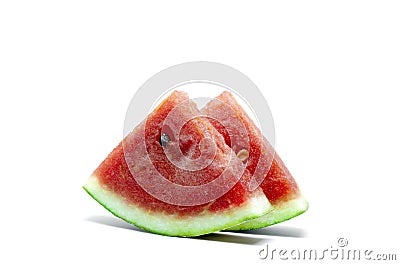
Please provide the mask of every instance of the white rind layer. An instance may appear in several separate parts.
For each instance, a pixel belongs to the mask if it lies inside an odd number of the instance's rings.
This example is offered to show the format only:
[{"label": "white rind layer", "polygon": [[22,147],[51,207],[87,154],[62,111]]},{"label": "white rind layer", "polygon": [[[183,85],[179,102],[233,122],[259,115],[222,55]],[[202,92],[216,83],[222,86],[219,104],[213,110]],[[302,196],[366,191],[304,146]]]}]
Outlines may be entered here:
[{"label": "white rind layer", "polygon": [[266,197],[262,192],[247,201],[240,207],[233,207],[220,213],[216,212],[206,212],[200,215],[184,217],[162,213],[158,213],[147,211],[132,204],[128,204],[123,198],[104,187],[100,184],[96,176],[92,175],[83,187],[92,197],[113,214],[130,223],[149,231],[160,234],[172,236],[196,236],[219,231],[246,221],[255,218],[262,216],[269,212],[273,209]]},{"label": "white rind layer", "polygon": [[308,207],[308,203],[306,199],[300,194],[299,196],[286,202],[283,202],[277,205],[274,205],[274,209],[270,212],[263,216],[259,217],[229,228],[226,230],[248,230],[261,228],[273,225],[288,220],[297,216],[307,211]]}]

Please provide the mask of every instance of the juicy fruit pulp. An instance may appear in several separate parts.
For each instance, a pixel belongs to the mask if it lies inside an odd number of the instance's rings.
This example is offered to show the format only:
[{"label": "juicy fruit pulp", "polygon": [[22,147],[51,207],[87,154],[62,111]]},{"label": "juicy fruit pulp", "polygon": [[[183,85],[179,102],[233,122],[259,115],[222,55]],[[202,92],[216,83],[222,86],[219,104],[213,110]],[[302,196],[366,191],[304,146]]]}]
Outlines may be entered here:
[{"label": "juicy fruit pulp", "polygon": [[[271,206],[260,188],[250,192],[248,186],[251,176],[250,172],[246,169],[240,159],[233,154],[221,135],[206,119],[202,117],[194,104],[190,101],[185,93],[176,91],[166,99],[114,149],[95,171],[84,186],[85,190],[97,201],[112,213],[128,222],[153,232],[173,236],[195,236],[221,230],[236,225],[253,218],[260,217],[271,210]],[[214,185],[214,193],[222,192],[220,196],[207,202],[208,191],[192,193],[189,197],[179,190],[168,188],[170,183],[183,186],[196,188],[212,183],[221,179],[220,185]],[[213,156],[209,163],[197,170],[190,170],[190,166],[198,166],[208,159],[202,155],[210,148],[203,147],[204,139],[211,139],[215,143]],[[165,183],[156,183],[158,174],[163,177]],[[183,153],[183,158],[178,156],[177,149]],[[173,128],[183,125],[178,132]],[[164,128],[166,119],[170,122]]]},{"label": "juicy fruit pulp", "polygon": [[[308,203],[304,198],[301,193],[296,182],[280,158],[275,152],[273,148],[241,106],[237,102],[231,93],[224,92],[215,99],[211,101],[202,109],[202,113],[209,117],[209,120],[213,125],[223,136],[226,142],[239,157],[243,157],[243,161],[253,178],[260,186],[274,208],[273,211],[263,216],[230,228],[229,230],[241,230],[254,229],[269,226],[292,218],[306,211],[308,207]],[[248,139],[248,150],[244,149],[243,132],[238,131],[238,127],[233,124],[239,121],[244,125]],[[244,151],[248,151],[245,156],[242,155]]]}]

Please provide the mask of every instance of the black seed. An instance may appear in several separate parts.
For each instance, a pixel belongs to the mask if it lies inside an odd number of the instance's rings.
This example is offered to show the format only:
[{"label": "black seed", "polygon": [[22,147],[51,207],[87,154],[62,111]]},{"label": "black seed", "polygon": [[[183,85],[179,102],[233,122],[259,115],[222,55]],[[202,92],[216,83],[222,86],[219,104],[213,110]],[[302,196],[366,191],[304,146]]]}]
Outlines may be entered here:
[{"label": "black seed", "polygon": [[166,146],[168,143],[169,142],[171,141],[170,137],[165,133],[162,133],[160,139],[160,143],[162,146]]}]

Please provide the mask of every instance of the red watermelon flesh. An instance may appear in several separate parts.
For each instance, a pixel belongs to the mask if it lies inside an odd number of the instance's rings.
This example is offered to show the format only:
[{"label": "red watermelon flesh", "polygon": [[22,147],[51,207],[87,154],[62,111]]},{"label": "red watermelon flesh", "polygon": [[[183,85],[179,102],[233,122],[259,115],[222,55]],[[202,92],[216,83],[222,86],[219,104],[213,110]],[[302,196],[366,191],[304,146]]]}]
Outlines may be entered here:
[{"label": "red watermelon flesh", "polygon": [[[238,154],[243,150],[248,154],[248,158],[243,160],[247,170],[251,173],[256,181],[260,186],[271,203],[275,207],[273,211],[259,218],[254,219],[229,229],[231,230],[241,230],[254,229],[264,227],[290,219],[306,211],[309,205],[302,195],[296,182],[274,149],[242,107],[238,104],[233,95],[229,92],[225,91],[215,99],[211,101],[202,109],[202,113],[210,118],[208,119],[213,125],[223,136],[227,144],[232,147],[233,151]],[[243,132],[238,130],[238,126],[233,124],[239,120],[245,128],[247,135],[243,137]],[[244,138],[248,139],[248,149],[242,149],[244,145]]]},{"label": "red watermelon flesh", "polygon": [[[261,216],[270,211],[271,207],[261,189],[250,191],[248,185],[251,175],[226,144],[223,138],[207,119],[201,117],[194,103],[189,100],[186,93],[175,91],[166,99],[113,150],[94,172],[84,187],[90,195],[112,213],[130,223],[156,233],[174,236],[195,236],[228,228],[247,220]],[[228,188],[227,192],[209,202],[199,203],[205,198]],[[160,140],[163,133],[168,134],[169,142],[163,147]],[[181,192],[180,186],[193,188],[194,193]],[[213,183],[218,183],[208,190],[196,189]],[[211,146],[205,139],[211,139],[215,144]],[[207,150],[214,150],[212,157]],[[192,168],[203,166],[197,171]],[[184,156],[179,156],[180,150]],[[171,182],[175,185],[171,188]]]}]

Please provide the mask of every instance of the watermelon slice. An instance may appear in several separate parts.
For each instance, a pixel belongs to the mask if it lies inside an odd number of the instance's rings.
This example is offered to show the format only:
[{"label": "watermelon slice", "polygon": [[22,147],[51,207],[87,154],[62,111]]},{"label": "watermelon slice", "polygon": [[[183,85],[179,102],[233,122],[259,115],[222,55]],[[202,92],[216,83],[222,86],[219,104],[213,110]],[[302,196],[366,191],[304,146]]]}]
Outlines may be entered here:
[{"label": "watermelon slice", "polygon": [[[184,92],[175,91],[166,99],[115,148],[93,173],[83,188],[98,202],[113,214],[134,225],[155,233],[172,236],[196,236],[221,230],[264,215],[273,209],[260,187],[252,192],[248,187],[251,177],[250,173],[225,142],[222,136],[200,113]],[[212,139],[215,144],[209,147],[206,139]]]},{"label": "watermelon slice", "polygon": [[[253,180],[257,182],[252,187],[260,186],[271,203],[274,208],[273,211],[259,218],[254,219],[228,229],[230,230],[244,230],[255,229],[264,227],[279,223],[292,218],[304,212],[308,209],[308,203],[302,195],[296,182],[274,149],[248,115],[238,103],[230,92],[226,91],[211,101],[202,109],[202,113],[207,116],[213,125],[224,137],[225,141],[245,164],[248,171],[253,175]],[[249,147],[244,149],[243,132],[237,130],[238,126],[234,125],[239,120],[246,127]]]}]

